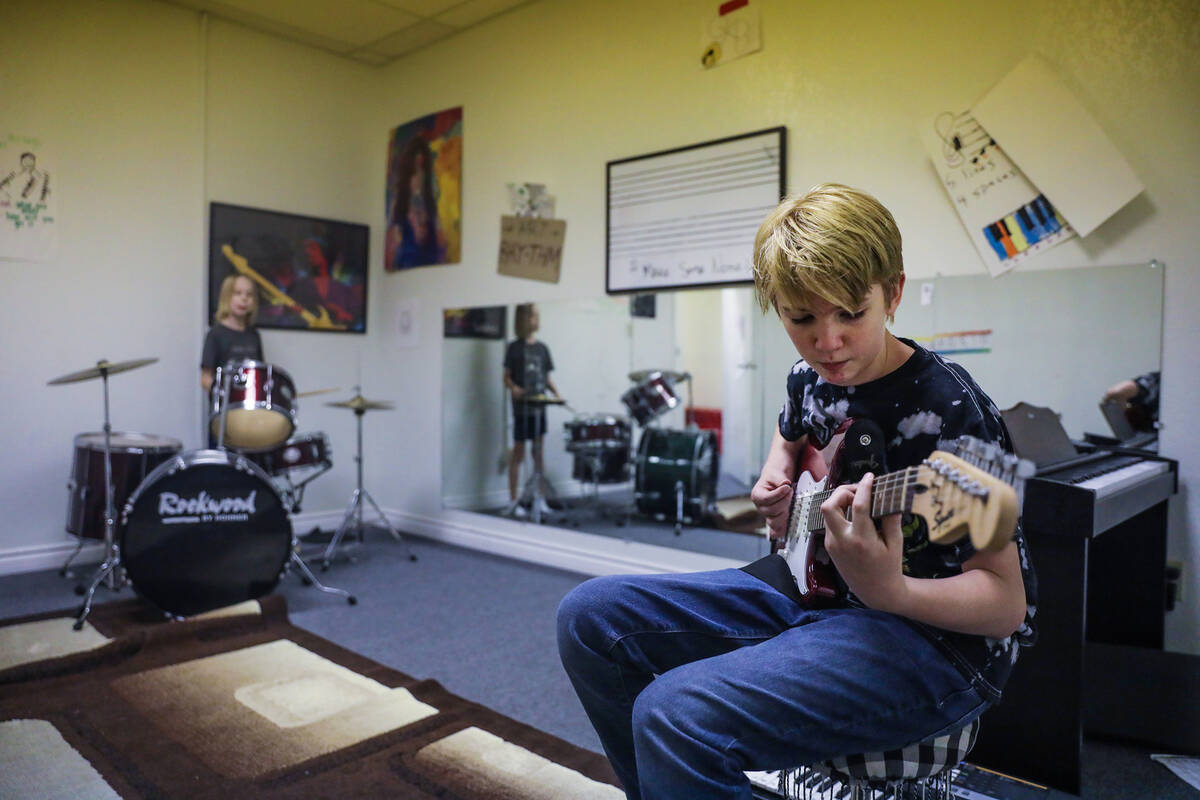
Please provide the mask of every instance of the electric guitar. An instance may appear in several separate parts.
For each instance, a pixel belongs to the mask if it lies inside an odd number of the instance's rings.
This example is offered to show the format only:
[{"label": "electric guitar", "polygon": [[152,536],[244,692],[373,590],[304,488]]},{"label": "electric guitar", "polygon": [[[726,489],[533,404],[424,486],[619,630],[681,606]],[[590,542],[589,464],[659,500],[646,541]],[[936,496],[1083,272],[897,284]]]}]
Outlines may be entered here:
[{"label": "electric guitar", "polygon": [[[999,551],[1013,536],[1020,511],[1020,495],[1024,480],[1034,474],[1034,464],[1005,452],[998,446],[963,435],[956,440],[939,442],[939,449],[917,466],[875,476],[871,504],[871,517],[876,519],[899,512],[909,512],[925,519],[930,542],[949,545],[968,535],[978,551]],[[873,423],[847,421],[822,452],[810,447],[802,457],[784,539],[772,541],[772,550],[784,558],[806,606],[835,605],[848,591],[824,546],[824,519],[819,508],[837,486],[858,481],[868,469],[876,469],[883,452],[882,432]]]}]

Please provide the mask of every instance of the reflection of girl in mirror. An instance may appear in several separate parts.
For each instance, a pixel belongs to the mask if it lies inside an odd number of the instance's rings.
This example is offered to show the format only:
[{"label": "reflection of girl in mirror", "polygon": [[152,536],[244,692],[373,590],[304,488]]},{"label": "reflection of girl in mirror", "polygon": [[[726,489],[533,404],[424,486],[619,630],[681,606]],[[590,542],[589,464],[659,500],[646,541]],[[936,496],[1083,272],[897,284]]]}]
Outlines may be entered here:
[{"label": "reflection of girl in mirror", "polygon": [[[545,405],[532,401],[550,390],[556,397],[560,394],[548,375],[555,368],[548,347],[536,337],[540,321],[537,309],[533,304],[517,305],[515,312],[514,326],[517,337],[507,347],[504,362],[504,384],[511,394],[514,420],[513,431],[514,442],[509,465],[509,487],[512,513],[516,516],[525,516],[526,512],[517,502],[520,469],[524,459],[526,442],[532,442],[532,455],[537,476],[543,475],[543,439],[547,428]],[[549,512],[549,507],[540,509],[542,513]]]},{"label": "reflection of girl in mirror", "polygon": [[433,169],[434,157],[428,143],[419,133],[411,138],[400,152],[398,161],[389,172],[395,180],[390,189],[390,205],[388,217],[387,246],[391,256],[390,268],[395,269],[441,263],[444,253],[438,219]]}]

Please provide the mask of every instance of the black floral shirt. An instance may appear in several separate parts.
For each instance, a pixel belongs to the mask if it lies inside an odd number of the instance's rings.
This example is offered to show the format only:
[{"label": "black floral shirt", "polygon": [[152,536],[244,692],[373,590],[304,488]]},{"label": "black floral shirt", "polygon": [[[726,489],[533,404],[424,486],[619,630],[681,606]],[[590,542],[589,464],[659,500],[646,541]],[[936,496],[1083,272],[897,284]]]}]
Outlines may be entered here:
[{"label": "black floral shirt", "polygon": [[[915,351],[901,367],[874,381],[856,386],[842,386],[825,382],[803,359],[795,363],[787,379],[787,397],[779,417],[779,432],[791,442],[807,435],[813,447],[823,448],[846,419],[871,419],[889,436],[886,451],[889,472],[918,464],[935,450],[940,439],[952,439],[965,434],[1012,451],[1011,440],[997,407],[962,367],[905,339],[900,339]],[[1036,577],[1020,526],[1015,534],[1028,606],[1024,623],[1012,637],[1000,640],[942,630],[916,621],[911,623],[930,639],[992,700],[998,699],[1022,645],[1031,645],[1036,637],[1034,618],[1036,610]],[[924,519],[906,514],[902,527],[905,536],[904,573],[923,578],[946,577],[962,573],[962,564],[976,552],[968,537],[947,546],[929,542]],[[850,604],[862,604],[851,595]]]}]

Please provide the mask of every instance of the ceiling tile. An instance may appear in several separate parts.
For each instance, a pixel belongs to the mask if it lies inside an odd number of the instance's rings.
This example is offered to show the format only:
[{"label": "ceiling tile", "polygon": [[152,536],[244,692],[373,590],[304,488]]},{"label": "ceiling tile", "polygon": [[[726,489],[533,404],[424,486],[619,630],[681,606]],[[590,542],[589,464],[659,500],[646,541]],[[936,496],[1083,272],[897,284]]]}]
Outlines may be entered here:
[{"label": "ceiling tile", "polygon": [[346,43],[345,50],[358,47],[380,38],[381,34],[408,26],[418,21],[417,17],[396,8],[382,5],[372,0],[339,0],[335,4],[324,0],[221,0],[220,5],[280,23],[321,37]]},{"label": "ceiling tile", "polygon": [[354,51],[346,54],[347,58],[363,63],[374,66],[383,66],[391,62],[394,57],[366,49]]},{"label": "ceiling tile", "polygon": [[392,7],[423,17],[432,17],[461,4],[464,0],[377,0],[380,2]]},{"label": "ceiling tile", "polygon": [[467,0],[456,5],[444,13],[437,15],[436,21],[459,27],[467,27],[478,23],[509,9],[525,4],[528,0]]},{"label": "ceiling tile", "polygon": [[398,56],[422,47],[457,32],[457,28],[430,21],[422,21],[386,37],[370,43],[368,50],[392,56]]}]

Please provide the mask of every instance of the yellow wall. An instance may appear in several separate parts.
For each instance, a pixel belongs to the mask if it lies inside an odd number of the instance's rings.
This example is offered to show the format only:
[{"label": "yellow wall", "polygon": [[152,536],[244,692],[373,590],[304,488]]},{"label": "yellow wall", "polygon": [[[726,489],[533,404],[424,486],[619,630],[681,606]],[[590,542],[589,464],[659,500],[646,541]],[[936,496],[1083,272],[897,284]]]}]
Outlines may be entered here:
[{"label": "yellow wall", "polygon": [[[362,384],[364,394],[394,401],[398,410],[367,417],[366,480],[377,500],[413,526],[435,529],[446,518],[439,506],[441,421],[440,312],[442,307],[596,296],[603,292],[605,161],[782,124],[788,127],[788,185],[796,190],[830,178],[864,186],[892,208],[905,235],[905,257],[913,277],[979,271],[978,261],[922,150],[917,129],[939,111],[967,108],[1031,50],[1052,63],[1130,162],[1148,190],[1088,238],[1055,248],[1038,266],[1046,268],[1161,260],[1167,264],[1163,451],[1181,459],[1181,482],[1200,482],[1199,373],[1190,350],[1200,338],[1200,273],[1196,270],[1200,123],[1200,7],[1190,0],[1013,1],[1005,7],[1012,29],[959,3],[761,0],[764,50],[709,72],[698,67],[701,22],[716,9],[714,2],[546,0],[529,4],[378,71],[357,65],[150,0],[49,0],[0,6],[6,46],[0,60],[0,117],[6,129],[42,136],[57,156],[62,247],[47,264],[6,263],[1,380],[8,414],[0,432],[0,505],[10,514],[0,532],[0,570],[46,565],[64,549],[65,482],[72,435],[101,424],[99,383],[47,388],[44,380],[106,358],[161,357],[157,365],[113,379],[113,427],[169,434],[198,445],[202,406],[194,382],[203,330],[207,203],[209,199],[364,222],[372,227],[369,328],[367,337],[267,332],[267,357],[291,370],[300,389]],[[381,266],[385,147],[389,129],[415,117],[459,104],[464,107],[463,264],[384,275]],[[510,181],[546,182],[569,226],[561,281],[555,285],[497,276],[498,223]],[[314,485],[305,510],[337,512],[353,484],[353,419],[317,400],[302,405],[302,428],[330,432],[336,468]],[[1185,559],[1190,582],[1186,608],[1168,617],[1175,646],[1200,650],[1191,632],[1200,627],[1200,513],[1185,492],[1173,505],[1172,555]],[[396,305],[402,300],[418,303],[418,347],[402,350],[395,342]]]}]

